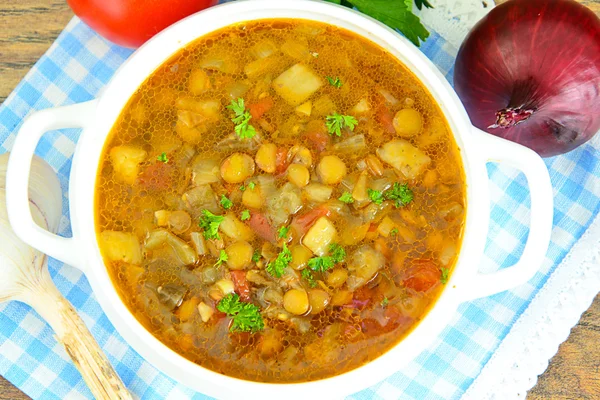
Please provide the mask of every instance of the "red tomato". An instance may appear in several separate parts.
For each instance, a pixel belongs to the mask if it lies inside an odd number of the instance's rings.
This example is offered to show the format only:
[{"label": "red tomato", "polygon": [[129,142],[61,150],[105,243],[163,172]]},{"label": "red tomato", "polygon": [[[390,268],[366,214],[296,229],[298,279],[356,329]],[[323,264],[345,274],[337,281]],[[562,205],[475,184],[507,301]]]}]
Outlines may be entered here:
[{"label": "red tomato", "polygon": [[235,292],[240,296],[241,300],[246,301],[250,301],[250,287],[248,282],[246,278],[246,272],[241,270],[236,270],[230,272],[231,277],[234,284]]},{"label": "red tomato", "polygon": [[259,101],[248,106],[250,113],[253,119],[259,119],[267,112],[273,107],[274,103],[273,99],[267,96]]},{"label": "red tomato", "polygon": [[441,277],[441,270],[430,260],[415,260],[411,266],[404,272],[404,276],[403,285],[416,291],[423,292],[427,291],[439,282]]},{"label": "red tomato", "polygon": [[388,132],[393,134],[395,133],[395,129],[393,123],[394,116],[385,106],[381,106],[377,114],[378,119],[382,126],[384,130]]},{"label": "red tomato", "polygon": [[279,147],[278,149],[277,147],[276,158],[276,174],[280,174],[286,171],[288,166],[288,153],[287,149],[283,148],[284,147]]},{"label": "red tomato", "polygon": [[138,47],[163,29],[187,16],[216,4],[219,0],[66,0],[76,15],[105,38],[119,45],[132,48]]},{"label": "red tomato", "polygon": [[272,242],[276,241],[276,234],[275,230],[264,215],[257,212],[251,212],[250,220],[248,220],[248,224],[253,231],[261,238],[268,241]]},{"label": "red tomato", "polygon": [[329,144],[330,140],[329,135],[325,132],[316,131],[313,131],[305,133],[305,137],[312,146],[318,150],[321,151],[325,150]]}]

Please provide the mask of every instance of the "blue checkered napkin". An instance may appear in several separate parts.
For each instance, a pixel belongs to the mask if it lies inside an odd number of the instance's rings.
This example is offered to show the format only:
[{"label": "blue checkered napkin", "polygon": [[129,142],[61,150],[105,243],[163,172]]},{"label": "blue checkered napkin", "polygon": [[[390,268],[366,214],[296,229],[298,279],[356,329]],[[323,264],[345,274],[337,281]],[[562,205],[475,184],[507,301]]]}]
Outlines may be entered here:
[{"label": "blue checkered napkin", "polygon": [[[600,141],[596,140],[566,155],[547,160],[555,192],[555,220],[551,246],[542,269],[529,283],[514,290],[461,305],[450,324],[431,346],[413,361],[386,380],[350,397],[354,399],[457,399],[464,393],[534,296],[543,286],[557,265],[589,225],[600,207]],[[33,110],[80,102],[94,98],[131,52],[106,42],[75,18],[0,108],[0,153],[10,150],[16,133],[24,117]],[[52,332],[36,313],[23,304],[13,302],[0,305],[0,373],[31,397],[48,399],[91,398],[91,394],[64,351],[54,340]],[[50,259],[50,271],[59,289],[75,306],[127,386],[136,396],[146,399],[164,399],[206,398],[168,378],[140,357],[115,331],[98,305],[85,278],[79,271]],[[519,257],[528,234],[529,198],[524,177],[511,169],[490,164],[488,170],[491,180],[489,187],[493,201],[492,218],[485,258],[480,266],[484,270],[493,270],[511,265]],[[45,134],[36,153],[47,160],[58,172],[66,198],[67,181],[78,130],[64,130]],[[421,49],[451,81],[455,50],[434,32]],[[61,235],[71,235],[65,207],[60,230]]]}]

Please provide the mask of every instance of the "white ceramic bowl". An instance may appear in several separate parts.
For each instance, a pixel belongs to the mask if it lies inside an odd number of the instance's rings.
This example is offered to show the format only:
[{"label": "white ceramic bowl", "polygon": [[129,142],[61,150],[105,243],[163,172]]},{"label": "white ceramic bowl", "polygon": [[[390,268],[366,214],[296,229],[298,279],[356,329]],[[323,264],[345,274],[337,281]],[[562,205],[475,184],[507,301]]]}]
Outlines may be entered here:
[{"label": "white ceramic bowl", "polygon": [[[368,387],[398,370],[402,364],[418,355],[447,324],[461,302],[496,293],[524,283],[531,278],[542,262],[549,242],[552,223],[552,190],[547,169],[538,155],[524,147],[481,132],[472,127],[463,106],[452,88],[431,62],[410,42],[382,24],[350,9],[320,1],[298,0],[251,0],[224,4],[193,15],[166,29],[135,52],[120,68],[105,89],[101,98],[84,103],[41,111],[30,115],[24,123],[14,144],[7,177],[7,205],[13,229],[23,241],[55,258],[80,269],[85,273],[101,306],[117,330],[140,355],[169,376],[202,393],[220,398],[239,398],[240,392],[247,398],[311,398],[336,398]],[[382,356],[358,369],[327,379],[299,384],[266,384],[235,379],[208,370],[183,358],[156,339],[136,320],[121,301],[104,266],[96,240],[94,221],[94,190],[99,161],[106,137],[132,94],[155,69],[190,42],[210,32],[238,22],[270,18],[295,18],[323,22],[345,28],[377,44],[399,59],[420,79],[439,104],[449,123],[459,148],[466,174],[467,192],[466,222],[462,247],[454,272],[439,300],[418,326],[402,341]],[[513,266],[484,276],[477,269],[483,253],[489,222],[488,178],[485,164],[489,161],[506,163],[521,170],[527,178],[531,195],[531,215],[529,239],[520,260]],[[69,196],[73,238],[63,238],[41,229],[32,220],[27,199],[27,185],[32,157],[37,143],[44,132],[55,129],[83,127],[71,169]]]}]

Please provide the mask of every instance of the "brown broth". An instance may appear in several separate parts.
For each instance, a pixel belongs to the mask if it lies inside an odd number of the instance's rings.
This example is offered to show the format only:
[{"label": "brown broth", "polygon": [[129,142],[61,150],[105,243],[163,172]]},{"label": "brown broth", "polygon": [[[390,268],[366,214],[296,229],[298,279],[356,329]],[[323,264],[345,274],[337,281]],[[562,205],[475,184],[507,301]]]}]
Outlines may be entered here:
[{"label": "brown broth", "polygon": [[[390,349],[418,324],[444,288],[444,276],[452,269],[461,243],[465,202],[465,179],[457,145],[437,104],[416,77],[389,53],[350,32],[328,25],[298,20],[266,20],[234,25],[196,40],[156,70],[134,94],[108,136],[99,169],[96,190],[96,226],[101,250],[114,284],[127,307],[152,334],[179,354],[209,369],[232,377],[265,382],[302,382],[334,376],[361,366]],[[262,252],[263,258],[244,267],[247,279],[252,272],[268,283],[251,282],[250,301],[260,307],[266,328],[260,333],[230,333],[230,318],[217,311],[204,323],[196,307],[200,301],[215,310],[219,295],[214,282],[232,277],[228,265],[214,266],[222,244],[226,247],[237,241],[221,232],[222,242],[216,241],[208,246],[212,254],[203,255],[187,265],[169,244],[149,245],[149,234],[159,228],[155,212],[183,210],[191,217],[191,227],[176,232],[178,238],[192,247],[192,236],[203,232],[197,223],[203,209],[212,208],[214,213],[239,215],[245,210],[268,217],[273,229],[290,225],[290,220],[324,206],[347,255],[345,260],[326,272],[314,272],[318,287],[313,289],[297,270],[288,270],[281,279],[265,273],[265,266],[281,249],[283,238],[271,244],[252,233],[245,241]],[[289,152],[293,145],[309,148],[313,161],[309,169],[311,183],[321,180],[314,167],[326,155],[337,155],[347,167],[346,180],[334,185],[330,200],[319,203],[308,199],[302,188],[290,192],[301,193],[302,207],[280,224],[275,224],[267,206],[254,209],[242,203],[241,183],[211,182],[212,202],[206,208],[190,204],[196,160],[215,159],[218,165],[236,151],[255,157],[258,147],[233,139],[232,111],[225,107],[241,96],[248,108],[272,99],[272,107],[260,117],[249,120],[263,141],[275,144],[279,151]],[[384,162],[384,179],[408,184],[415,196],[408,206],[397,208],[388,200],[379,209],[379,218],[369,222],[366,208],[377,209],[373,203],[361,208],[335,200],[355,184],[362,170],[369,171],[368,182],[373,188],[381,178],[364,158],[377,158],[377,149],[400,136],[387,130],[395,113],[404,108],[418,110],[424,123],[418,135],[403,138],[430,158],[428,165],[411,179]],[[307,66],[324,84],[309,99],[312,103],[311,116],[302,116],[274,91],[272,81],[297,62]],[[332,272],[357,277],[350,267],[362,245],[382,255],[384,264],[371,280],[350,292],[348,279],[339,289],[329,285]],[[291,288],[309,292],[319,289],[329,293],[330,302],[321,313],[297,316],[287,311],[278,300]],[[343,130],[341,138],[327,135],[324,120],[334,112],[356,116],[358,123],[353,132]],[[285,167],[270,175],[257,167],[254,175],[242,184],[257,183],[257,190],[266,190],[258,176],[271,176],[276,188],[263,202],[282,193],[286,180]],[[182,304],[172,310],[159,300],[156,288],[170,284],[186,289]],[[340,141],[363,134],[367,146],[345,153]],[[289,249],[304,243],[306,233],[291,229]],[[223,194],[233,201],[233,207],[226,211],[217,204]],[[367,226],[366,238],[352,244],[352,234]],[[352,109],[364,98],[370,110],[360,113]],[[394,223],[395,231],[386,230],[381,214]],[[329,84],[324,77],[340,78],[341,88]],[[255,60],[272,51],[262,66]],[[329,143],[325,149],[318,148],[323,136]],[[119,161],[118,146],[127,146]],[[168,163],[156,160],[164,153]],[[103,236],[105,231],[120,233]],[[202,86],[206,76],[210,85]]]}]

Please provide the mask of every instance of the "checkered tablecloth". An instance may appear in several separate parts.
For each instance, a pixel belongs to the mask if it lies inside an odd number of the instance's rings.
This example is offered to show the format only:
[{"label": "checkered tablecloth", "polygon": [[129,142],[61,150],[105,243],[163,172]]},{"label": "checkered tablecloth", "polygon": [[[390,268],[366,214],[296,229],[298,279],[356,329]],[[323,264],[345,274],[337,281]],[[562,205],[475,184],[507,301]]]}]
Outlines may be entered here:
[{"label": "checkered tablecloth", "polygon": [[[542,268],[529,283],[510,291],[463,304],[442,334],[418,357],[385,381],[353,395],[352,399],[459,399],[471,385],[533,298],[544,286],[556,267],[585,231],[600,208],[600,140],[593,140],[568,154],[546,160],[554,188],[555,212],[552,242]],[[96,97],[119,66],[132,53],[102,39],[75,17],[55,42],[0,108],[0,153],[10,150],[23,118],[35,110],[85,101]],[[0,305],[0,373],[31,397],[44,399],[91,398],[91,394],[63,349],[54,339],[52,331],[36,313],[22,303],[12,302]],[[49,268],[58,288],[76,308],[128,388],[138,397],[146,399],[181,399],[206,397],[171,380],[139,356],[117,333],[100,308],[85,277],[79,271],[50,259]],[[511,265],[520,257],[528,233],[529,197],[525,177],[511,169],[490,164],[488,170],[491,180],[489,187],[493,204],[489,236],[481,269],[490,271]],[[63,215],[59,234],[70,235],[67,205],[67,181],[79,130],[65,130],[46,133],[37,149],[37,154],[50,163],[58,173],[65,193]],[[421,49],[451,81],[456,49],[434,32]]]}]

